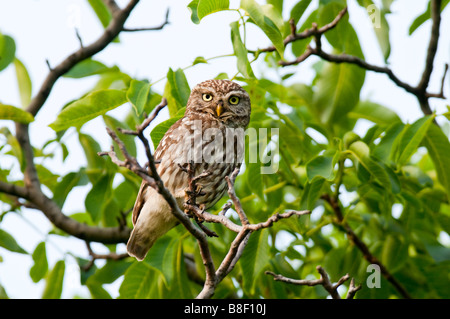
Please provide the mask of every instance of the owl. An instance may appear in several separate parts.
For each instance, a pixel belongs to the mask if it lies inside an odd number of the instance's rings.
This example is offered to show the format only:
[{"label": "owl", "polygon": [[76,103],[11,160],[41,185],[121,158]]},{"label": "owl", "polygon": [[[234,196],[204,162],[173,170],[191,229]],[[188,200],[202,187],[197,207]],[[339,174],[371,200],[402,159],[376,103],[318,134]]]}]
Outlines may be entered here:
[{"label": "owl", "polygon": [[[225,177],[231,175],[235,168],[240,166],[243,159],[244,131],[250,121],[251,105],[249,95],[240,85],[228,80],[207,80],[195,86],[192,90],[188,100],[184,116],[172,125],[161,140],[154,154],[154,158],[158,161],[157,170],[165,186],[175,198],[181,210],[184,210],[185,192],[188,187],[189,177],[185,170],[190,163],[195,176],[207,172],[195,185],[202,190],[196,200],[197,205],[205,210],[211,207],[224,195],[227,188]],[[127,252],[138,260],[142,261],[156,240],[179,223],[164,198],[154,189],[144,182],[142,182],[132,213],[133,229],[127,244]]]}]

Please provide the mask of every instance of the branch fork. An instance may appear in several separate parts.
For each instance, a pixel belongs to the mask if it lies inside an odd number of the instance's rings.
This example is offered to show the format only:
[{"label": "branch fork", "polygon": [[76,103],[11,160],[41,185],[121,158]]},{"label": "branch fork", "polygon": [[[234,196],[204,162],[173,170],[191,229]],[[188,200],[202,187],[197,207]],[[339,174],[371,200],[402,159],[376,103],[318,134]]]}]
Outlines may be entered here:
[{"label": "branch fork", "polygon": [[[271,275],[275,281],[279,281],[291,284],[297,285],[314,286],[319,285],[323,286],[326,291],[331,295],[332,299],[342,299],[338,292],[338,288],[350,278],[349,273],[340,278],[337,283],[333,284],[330,279],[328,274],[321,266],[317,266],[316,268],[320,275],[320,278],[315,280],[293,279],[268,271],[265,272],[266,275]],[[346,299],[353,299],[357,291],[359,291],[362,287],[361,285],[355,286],[354,278],[352,278],[348,290]]]}]

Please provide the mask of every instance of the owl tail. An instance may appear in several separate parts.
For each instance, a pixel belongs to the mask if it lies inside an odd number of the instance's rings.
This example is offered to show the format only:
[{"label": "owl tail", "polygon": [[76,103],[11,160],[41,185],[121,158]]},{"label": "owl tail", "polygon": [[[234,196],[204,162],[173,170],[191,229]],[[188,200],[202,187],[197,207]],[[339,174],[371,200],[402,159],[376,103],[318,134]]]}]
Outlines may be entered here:
[{"label": "owl tail", "polygon": [[144,260],[148,252],[158,237],[157,236],[153,236],[147,232],[148,233],[143,233],[141,229],[137,228],[134,228],[127,243],[127,251],[130,256],[134,256],[138,261]]},{"label": "owl tail", "polygon": [[146,256],[148,252],[155,242],[155,241],[177,225],[177,220],[170,212],[166,212],[166,214],[156,213],[153,211],[149,213],[144,211],[137,221],[131,234],[127,244],[127,250],[130,256],[134,256],[137,260],[142,261]]}]

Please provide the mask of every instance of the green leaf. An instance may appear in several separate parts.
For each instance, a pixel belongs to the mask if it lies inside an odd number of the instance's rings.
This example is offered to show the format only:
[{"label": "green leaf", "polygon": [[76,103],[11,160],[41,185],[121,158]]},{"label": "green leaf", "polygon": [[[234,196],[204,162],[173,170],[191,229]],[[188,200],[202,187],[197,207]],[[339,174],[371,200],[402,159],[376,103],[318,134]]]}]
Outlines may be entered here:
[{"label": "green leaf", "polygon": [[62,294],[63,284],[65,269],[65,264],[64,260],[59,260],[55,265],[52,270],[49,274],[46,280],[46,286],[42,295],[42,299],[60,299]]},{"label": "green leaf", "polygon": [[144,81],[132,80],[126,94],[127,99],[131,103],[135,110],[137,115],[140,116],[144,110],[144,108],[146,105],[149,97],[150,89],[151,85],[147,82]]},{"label": "green leaf", "polygon": [[[292,43],[291,48],[292,48],[292,52],[295,56],[299,56],[303,54],[311,40],[310,38],[308,38],[304,39],[298,40]],[[317,23],[318,15],[318,11],[317,9],[310,13],[310,14],[307,18],[298,29],[297,32],[302,32],[306,30],[307,29],[311,28],[312,23]]]},{"label": "green leaf", "polygon": [[447,137],[438,126],[434,125],[430,125],[427,132],[424,137],[422,143],[427,149],[430,157],[433,163],[436,170],[436,174],[439,181],[445,190],[447,194],[448,198],[450,198],[450,170],[448,166],[450,162],[450,143]]},{"label": "green leaf", "polygon": [[350,145],[349,149],[352,153],[366,170],[384,187],[390,186],[390,189],[392,189],[391,181],[389,176],[385,169],[374,159],[370,157],[370,151],[368,146],[364,142],[360,141],[356,141]]},{"label": "green leaf", "polygon": [[358,67],[347,64],[326,63],[321,75],[317,83],[318,92],[314,97],[314,104],[316,111],[320,116],[323,122],[333,124],[344,119],[348,112],[352,111],[359,101],[359,96],[365,77],[365,72]]},{"label": "green leaf", "polygon": [[320,155],[315,157],[306,164],[306,170],[308,181],[312,181],[315,176],[320,176],[330,181],[334,179],[335,175],[334,171],[334,167],[339,156],[339,152],[334,152],[333,154],[329,154],[328,156],[324,155]]},{"label": "green leaf", "polygon": [[104,175],[98,180],[96,184],[94,184],[92,188],[87,195],[85,199],[85,206],[87,211],[91,216],[93,221],[95,222],[99,220],[101,216],[104,207],[110,195],[111,191],[112,179],[110,175]]},{"label": "green leaf", "polygon": [[322,188],[325,183],[326,180],[322,177],[320,176],[316,176],[318,177],[313,178],[313,180],[307,182],[303,191],[300,202],[300,209],[306,209],[311,210],[315,208],[315,204],[316,202],[319,198],[320,197]]},{"label": "green leaf", "polygon": [[73,172],[69,173],[63,177],[61,181],[57,184],[53,190],[53,196],[52,200],[61,208],[63,207],[66,198],[72,189],[77,186],[83,185],[86,181],[84,177],[85,175],[84,169],[82,169],[78,172]]},{"label": "green leaf", "polygon": [[199,21],[200,21],[206,16],[213,13],[220,11],[225,10],[229,8],[229,0],[199,0],[198,3],[197,8],[197,12]]},{"label": "green leaf", "polygon": [[399,165],[403,165],[407,163],[410,158],[416,151],[423,139],[427,132],[435,117],[434,115],[432,116],[426,116],[418,120],[410,125],[406,125],[402,132],[399,135],[394,142],[395,143],[393,157],[394,161]]},{"label": "green leaf", "polygon": [[176,122],[183,117],[181,114],[180,116],[174,117],[160,123],[156,126],[153,129],[150,134],[150,136],[154,146],[155,150],[159,144],[159,143],[164,136],[168,129]]},{"label": "green leaf", "polygon": [[[361,49],[356,52],[354,51],[359,45],[357,36],[354,30],[350,24],[348,15],[344,15],[335,28],[328,31],[324,34],[329,43],[340,52],[344,52],[348,54],[353,54],[361,57],[360,54],[362,54]],[[346,6],[345,1],[338,0],[340,1],[319,0],[318,23],[320,27],[328,24],[333,21],[340,12]]]},{"label": "green leaf", "polygon": [[402,268],[405,264],[408,259],[408,244],[402,239],[395,235],[389,234],[384,243],[381,257],[381,261],[386,268],[392,273],[394,273]]},{"label": "green leaf", "polygon": [[261,200],[264,200],[263,189],[263,181],[261,173],[261,163],[259,162],[257,163],[248,163],[247,170],[247,182],[248,186],[252,192],[258,196]]},{"label": "green leaf", "polygon": [[395,112],[388,108],[379,104],[373,102],[367,101],[360,101],[355,108],[348,113],[348,117],[357,119],[361,118],[366,119],[381,126],[387,126],[397,122],[401,121],[399,117]]},{"label": "green leaf", "polygon": [[14,39],[7,35],[3,35],[0,31],[0,71],[1,71],[7,67],[8,65],[14,61],[16,47]]},{"label": "green leaf", "polygon": [[86,284],[90,285],[101,284],[110,284],[117,280],[121,276],[125,273],[125,271],[134,263],[126,259],[116,261],[108,260],[104,266],[96,271],[87,279]]},{"label": "green leaf", "polygon": [[[137,152],[136,147],[134,136],[120,133],[116,128],[133,129],[126,124],[108,115],[103,115],[103,119],[106,125],[111,129],[117,134],[124,144],[128,152],[131,156],[136,157]],[[123,159],[123,155],[118,151],[117,155],[119,159]],[[117,143],[113,142],[114,147],[118,150]]]},{"label": "green leaf", "polygon": [[390,12],[384,8],[380,8],[375,5],[372,0],[358,0],[359,5],[365,9],[366,9],[370,19],[382,53],[386,62],[390,54],[391,46],[390,48],[389,26],[388,22],[386,18],[386,14]]},{"label": "green leaf", "polygon": [[48,270],[48,264],[47,260],[45,242],[40,242],[35,249],[32,255],[32,260],[33,258],[34,264],[30,270],[30,278],[36,283],[40,281],[40,280],[44,278]]},{"label": "green leaf", "polygon": [[147,255],[145,260],[148,264],[156,269],[162,273],[167,284],[169,287],[173,284],[180,284],[178,283],[172,283],[175,276],[174,261],[176,257],[179,239],[166,236],[164,236],[156,242],[152,248]]},{"label": "green leaf", "polygon": [[[245,10],[253,21],[266,35],[272,42],[280,56],[283,58],[284,50],[284,42],[282,31],[277,24],[283,18],[275,17],[276,11],[274,10],[269,10],[265,9],[254,0],[241,0],[241,8]],[[271,17],[268,16],[268,12],[270,12]]]},{"label": "green leaf", "polygon": [[194,0],[190,2],[187,7],[191,12],[191,21],[196,24],[199,24],[200,22],[200,20],[198,16],[198,9],[197,11],[199,0]]},{"label": "green leaf", "polygon": [[1,104],[0,102],[0,119],[9,120],[20,123],[27,124],[34,121],[34,118],[32,114],[26,111],[16,107],[9,105]]},{"label": "green leaf", "polygon": [[60,112],[56,120],[51,124],[49,126],[56,131],[60,131],[73,126],[80,127],[87,122],[100,115],[102,115],[111,110],[127,102],[125,92],[120,90],[98,90],[100,91],[95,91],[80,99],[70,104]]},{"label": "green leaf", "polygon": [[230,24],[231,28],[231,38],[233,46],[234,53],[237,59],[237,67],[239,72],[246,78],[253,78],[255,77],[252,70],[250,63],[248,59],[248,52],[241,38],[239,30],[239,21],[236,21]]},{"label": "green leaf", "polygon": [[263,229],[251,234],[246,247],[239,261],[242,267],[242,271],[245,275],[243,278],[243,288],[245,292],[252,294],[258,281],[257,279],[269,263],[269,254],[270,256],[268,239],[269,233],[268,229]]},{"label": "green leaf", "polygon": [[106,28],[109,24],[112,18],[112,16],[105,4],[100,0],[88,0],[89,3],[99,19],[104,28]]},{"label": "green leaf", "polygon": [[159,272],[145,262],[137,262],[137,261],[129,267],[125,273],[124,279],[119,289],[119,298],[124,299],[138,299],[159,298],[157,280]]},{"label": "green leaf", "polygon": [[208,63],[206,59],[202,56],[197,56],[199,57],[196,57],[192,65],[200,64],[203,63],[207,64]]},{"label": "green leaf", "polygon": [[164,95],[168,101],[168,105],[169,113],[170,117],[174,117],[179,110],[186,106],[190,95],[190,88],[184,73],[181,69],[176,70],[175,72],[170,68],[167,74],[167,80],[166,85],[164,91]]},{"label": "green leaf", "polygon": [[69,78],[81,78],[93,75],[101,74],[102,73],[111,70],[111,69],[102,63],[91,58],[83,60],[78,63],[74,66],[66,73],[62,76]]},{"label": "green leaf", "polygon": [[401,122],[396,122],[387,128],[385,134],[382,138],[378,145],[374,146],[371,150],[373,156],[379,159],[384,162],[387,162],[390,157],[392,150],[394,142],[397,137],[402,131],[405,125]]},{"label": "green leaf", "polygon": [[290,13],[290,18],[293,19],[294,19],[294,23],[297,24],[304,13],[312,1],[313,0],[301,0],[297,2],[297,3],[292,9]]},{"label": "green leaf", "polygon": [[87,283],[86,285],[90,292],[93,299],[112,299],[111,295],[99,284],[97,283]]},{"label": "green leaf", "polygon": [[28,254],[16,241],[13,236],[12,236],[4,230],[0,229],[0,247],[2,247],[10,251],[19,253],[24,254]]},{"label": "green leaf", "polygon": [[[409,35],[411,35],[425,22],[431,18],[431,3],[429,0],[428,5],[426,11],[422,14],[420,15],[414,20],[409,29]],[[450,0],[442,0],[441,7],[441,12],[443,11],[450,1]]]},{"label": "green leaf", "polygon": [[30,103],[32,94],[32,85],[27,69],[19,59],[15,58],[14,63],[19,91],[22,106],[24,107],[28,105]]},{"label": "green leaf", "polygon": [[87,163],[87,168],[88,172],[91,171],[96,171],[94,172],[102,171],[105,165],[105,159],[97,155],[101,150],[100,146],[96,140],[91,136],[80,132],[78,135],[80,143],[84,151],[86,157]]}]

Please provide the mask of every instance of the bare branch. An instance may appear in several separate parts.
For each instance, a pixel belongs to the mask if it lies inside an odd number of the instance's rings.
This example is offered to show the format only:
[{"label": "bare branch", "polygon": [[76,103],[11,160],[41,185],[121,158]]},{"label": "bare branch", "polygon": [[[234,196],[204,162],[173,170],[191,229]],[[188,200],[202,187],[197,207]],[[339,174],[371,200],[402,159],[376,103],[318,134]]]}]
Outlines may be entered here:
[{"label": "bare branch", "polygon": [[113,16],[117,13],[116,12],[120,11],[120,8],[114,0],[103,0],[103,3],[106,5]]},{"label": "bare branch", "polygon": [[[101,227],[94,227],[82,224],[64,215],[59,206],[42,192],[40,183],[34,163],[34,156],[29,134],[29,124],[16,123],[16,137],[21,148],[25,164],[24,177],[25,188],[20,187],[3,182],[0,183],[0,191],[14,195],[28,200],[35,207],[42,211],[47,218],[58,228],[71,235],[81,239],[106,243],[113,243],[126,242],[129,236],[130,229],[122,226],[105,228]],[[31,101],[26,110],[34,116],[38,113],[46,101],[56,81],[78,63],[83,60],[90,57],[104,49],[123,29],[124,24],[131,12],[137,4],[139,0],[130,0],[128,4],[121,10],[113,0],[105,0],[105,3],[111,11],[113,17],[110,23],[101,36],[94,42],[87,46],[81,45],[79,49],[70,55],[55,67],[51,67],[48,60],[49,72],[38,91]]]},{"label": "bare branch", "polygon": [[[316,268],[320,275],[320,279],[310,280],[305,280],[303,279],[299,280],[286,277],[279,274],[276,274],[270,271],[266,271],[265,274],[273,276],[275,281],[280,281],[291,284],[298,285],[314,286],[318,285],[322,285],[326,291],[330,294],[333,299],[341,299],[341,297],[337,291],[338,287],[340,286],[349,279],[349,275],[347,274],[340,278],[336,284],[332,283],[327,273],[321,266],[317,266]],[[347,296],[347,299],[352,299],[357,291],[361,289],[361,286],[355,287],[354,284],[354,279],[352,279],[350,285]]]},{"label": "bare branch", "polygon": [[125,258],[129,257],[128,253],[118,254],[114,252],[111,252],[107,254],[96,254],[92,249],[90,245],[90,242],[86,241],[86,246],[88,250],[89,255],[92,257],[90,261],[85,265],[81,268],[85,271],[88,271],[94,264],[96,259],[116,260],[121,260]]},{"label": "bare branch", "polygon": [[423,72],[421,80],[417,87],[423,94],[425,94],[430,81],[431,76],[433,69],[434,60],[436,55],[440,33],[441,13],[441,4],[442,0],[431,0],[431,12],[432,26],[430,39],[428,48],[426,61],[425,68]]},{"label": "bare branch", "polygon": [[239,216],[241,221],[242,225],[248,225],[249,221],[242,207],[238,197],[236,196],[234,188],[235,179],[239,173],[239,168],[236,168],[233,172],[230,177],[226,176],[225,178],[227,182],[228,186],[228,194],[233,203],[234,203],[235,209]]},{"label": "bare branch", "polygon": [[[295,25],[293,25],[293,22],[290,22],[291,30],[291,34],[285,38],[284,42],[285,46],[290,43],[299,40],[308,38],[314,36],[321,35],[326,32],[336,27],[340,20],[344,17],[347,12],[347,7],[340,11],[333,21],[326,25],[318,29],[316,24],[315,27],[306,30],[300,33],[295,33]],[[267,48],[258,50],[255,52],[272,52],[276,50],[275,45]]]},{"label": "bare branch", "polygon": [[347,294],[346,300],[347,299],[353,299],[357,291],[359,291],[362,287],[361,285],[355,286],[354,278],[352,278],[350,284]]},{"label": "bare branch", "polygon": [[445,99],[444,90],[445,81],[448,71],[449,67],[450,66],[446,63],[444,67],[444,72],[441,81],[441,86],[440,93],[436,94],[430,93],[426,93],[426,96],[429,98],[436,98]]},{"label": "bare branch", "polygon": [[169,24],[169,9],[167,9],[165,17],[165,21],[159,25],[155,27],[151,27],[133,28],[123,28],[123,31],[127,32],[131,32],[150,31],[154,31],[163,29],[165,26]]},{"label": "bare branch", "polygon": [[346,233],[348,238],[362,253],[364,258],[371,264],[377,264],[380,268],[382,274],[396,289],[404,298],[409,299],[412,297],[409,294],[405,289],[393,276],[383,264],[372,254],[367,246],[355,233],[348,223],[344,219],[338,199],[331,197],[327,194],[325,194],[320,197],[330,204],[330,205],[337,218],[336,217],[335,225],[341,229]]},{"label": "bare branch", "polygon": [[[291,34],[285,38],[284,43],[286,45],[295,41],[311,37],[315,38],[316,47],[312,48],[309,44],[305,52],[292,61],[279,61],[280,66],[286,66],[298,64],[304,61],[312,55],[318,56],[329,62],[336,63],[347,63],[356,65],[366,70],[378,73],[386,74],[397,86],[416,96],[422,111],[426,115],[431,115],[432,111],[429,104],[429,98],[436,98],[445,99],[443,92],[443,85],[441,85],[441,93],[430,93],[427,91],[433,69],[434,60],[437,50],[440,32],[439,31],[441,19],[440,12],[441,4],[442,0],[432,0],[431,3],[432,20],[433,22],[425,67],[420,83],[415,87],[399,79],[389,67],[373,65],[358,57],[346,54],[340,54],[336,55],[327,53],[322,50],[321,38],[324,33],[336,27],[339,22],[340,22],[347,12],[347,8],[344,8],[335,18],[332,22],[318,29],[317,23],[313,23],[312,27],[300,33],[296,33],[295,28],[294,21],[290,20]],[[275,51],[275,46],[270,47],[253,51],[256,55],[262,52],[270,52]],[[445,81],[446,68],[442,82]]]},{"label": "bare branch", "polygon": [[[116,38],[119,33],[123,30],[123,26],[129,15],[139,1],[137,0],[131,0],[124,9],[115,11],[113,18],[103,33],[96,41],[89,45],[78,49],[78,50],[70,55],[50,71],[38,92],[26,109],[29,112],[34,116],[36,115],[47,99],[56,81],[63,75],[79,62],[94,55],[102,50]],[[115,1],[105,1],[110,5]]]}]

